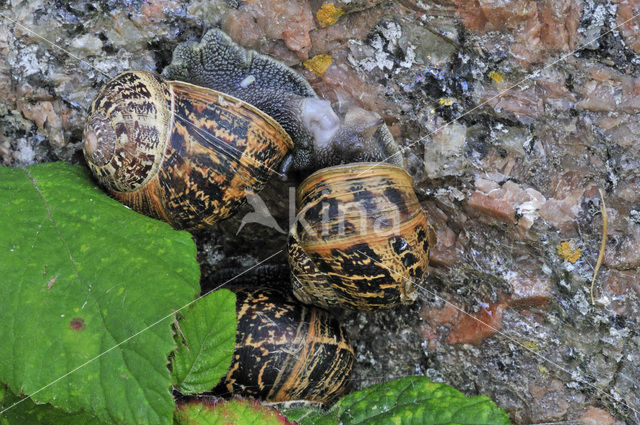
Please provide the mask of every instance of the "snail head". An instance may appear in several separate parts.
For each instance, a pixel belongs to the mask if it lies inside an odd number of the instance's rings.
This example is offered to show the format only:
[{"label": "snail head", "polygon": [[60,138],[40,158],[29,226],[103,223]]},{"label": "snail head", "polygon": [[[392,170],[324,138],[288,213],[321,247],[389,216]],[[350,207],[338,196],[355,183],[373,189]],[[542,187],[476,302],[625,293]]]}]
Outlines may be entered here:
[{"label": "snail head", "polygon": [[313,98],[303,98],[300,110],[302,124],[311,135],[311,143],[302,143],[296,144],[296,150],[293,155],[292,167],[295,171],[304,172],[335,165],[354,162],[374,162],[383,161],[402,166],[402,156],[398,154],[400,149],[394,140],[380,115],[375,112],[366,110],[352,103],[340,102],[335,112],[329,101]]}]

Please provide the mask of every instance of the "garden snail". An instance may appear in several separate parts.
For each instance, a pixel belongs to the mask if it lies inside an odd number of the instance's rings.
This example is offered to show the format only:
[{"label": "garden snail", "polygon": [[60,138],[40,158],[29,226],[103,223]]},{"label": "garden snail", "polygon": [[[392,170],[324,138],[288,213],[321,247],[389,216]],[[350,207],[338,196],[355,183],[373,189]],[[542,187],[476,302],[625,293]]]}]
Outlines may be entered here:
[{"label": "garden snail", "polygon": [[[257,107],[278,121],[294,141],[295,146],[292,156],[291,166],[294,170],[306,173],[321,168],[342,163],[365,161],[384,161],[400,166],[404,165],[400,149],[379,114],[351,105],[342,105],[336,114],[328,101],[319,99],[310,85],[299,73],[273,58],[238,46],[221,30],[213,29],[205,34],[200,43],[188,42],[178,45],[174,51],[171,64],[164,69],[162,74],[165,78],[184,81],[227,93]],[[305,102],[296,101],[301,96]]]},{"label": "garden snail", "polygon": [[175,49],[173,63],[162,72],[168,81],[149,72],[133,71],[122,73],[106,84],[92,103],[84,135],[84,153],[90,168],[101,184],[123,203],[142,213],[165,220],[176,228],[191,230],[210,226],[234,213],[245,201],[246,192],[258,192],[288,152],[294,148],[292,166],[302,170],[352,159],[402,161],[398,146],[377,114],[353,107],[337,116],[328,101],[319,99],[306,80],[292,69],[273,59],[239,47],[220,30],[210,30],[200,44],[186,43]]},{"label": "garden snail", "polygon": [[435,242],[434,234],[412,188],[412,179],[403,169],[387,164],[354,163],[326,168],[313,173],[298,187],[297,196],[299,211],[289,234],[289,257],[294,295],[303,302],[324,307],[342,307],[359,310],[369,310],[413,303],[417,296],[413,283],[422,279],[427,269],[429,246]]},{"label": "garden snail", "polygon": [[300,400],[322,403],[331,402],[344,392],[354,361],[354,352],[345,331],[329,313],[317,308],[305,306],[275,290],[263,288],[235,288],[236,300],[237,322],[236,345],[232,362],[227,374],[215,388],[214,393],[222,395],[237,395],[256,398],[272,402]]},{"label": "garden snail", "polygon": [[84,154],[90,168],[99,181],[114,197],[137,211],[168,222],[176,228],[189,230],[209,226],[233,214],[243,203],[247,191],[259,192],[287,152],[293,147],[291,139],[278,123],[255,107],[231,97],[208,89],[177,81],[166,82],[154,74],[142,71],[131,71],[120,74],[104,86],[92,104],[84,135]]}]

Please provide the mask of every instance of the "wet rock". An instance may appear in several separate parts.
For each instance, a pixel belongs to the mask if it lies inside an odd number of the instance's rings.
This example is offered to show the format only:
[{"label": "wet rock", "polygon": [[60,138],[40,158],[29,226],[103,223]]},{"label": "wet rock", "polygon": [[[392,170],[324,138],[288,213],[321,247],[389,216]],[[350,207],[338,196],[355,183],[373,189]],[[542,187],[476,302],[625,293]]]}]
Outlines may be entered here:
[{"label": "wet rock", "polygon": [[549,199],[540,207],[540,216],[549,223],[558,229],[564,231],[568,231],[575,228],[578,215],[582,210],[581,200],[585,194],[595,197],[597,192],[593,186],[584,180],[586,174],[586,170],[575,170],[562,174],[556,175],[554,179],[554,191]]},{"label": "wet rock", "polygon": [[353,103],[365,109],[374,111],[389,120],[393,120],[393,113],[389,113],[389,108],[395,107],[385,100],[384,91],[384,87],[378,84],[366,80],[349,65],[344,55],[339,54],[332,57],[332,63],[320,77],[314,77],[305,72],[311,82],[314,89],[324,97],[334,102],[345,104]]},{"label": "wet rock", "polygon": [[634,269],[640,267],[640,225],[630,222],[626,228],[623,236],[619,239],[615,245],[609,244],[605,254],[605,263],[614,269],[625,270]]},{"label": "wet rock", "polygon": [[574,1],[548,0],[537,2],[526,0],[520,0],[512,2],[507,2],[499,0],[454,0],[455,5],[467,28],[473,31],[502,31],[507,30],[513,34],[515,39],[510,52],[522,65],[527,66],[533,63],[544,59],[543,55],[557,51],[567,51],[575,46],[575,41],[583,3],[579,0]]},{"label": "wet rock", "polygon": [[528,265],[526,259],[522,259],[518,267],[507,273],[507,280],[512,288],[512,292],[508,295],[507,300],[508,305],[513,307],[525,309],[546,307],[553,298],[555,286],[550,271],[544,267],[540,270],[538,264],[531,264],[530,260]]},{"label": "wet rock", "polygon": [[[480,102],[490,105],[499,113],[504,113],[512,115],[523,122],[531,122],[531,120],[538,117],[543,110],[543,105],[541,97],[536,92],[535,88],[525,82],[522,87],[518,87],[508,91],[504,96],[500,94],[504,89],[501,87],[490,87],[480,94]],[[512,86],[507,83],[505,87]]]},{"label": "wet rock", "polygon": [[82,57],[90,55],[96,55],[101,51],[103,47],[103,43],[101,39],[96,36],[92,34],[85,34],[77,38],[72,41],[71,46],[76,54]]},{"label": "wet rock", "polygon": [[[184,7],[187,16],[192,16],[198,20],[206,23],[211,26],[219,26],[223,23],[231,9],[239,7],[239,2],[228,1],[224,0],[194,0],[186,3]],[[203,35],[201,31],[198,35],[199,36]]]},{"label": "wet rock", "polygon": [[433,219],[433,215],[429,215],[430,219],[433,223],[437,238],[437,242],[430,252],[430,264],[434,266],[447,267],[454,264],[462,259],[460,247],[457,244],[457,234],[443,222]]},{"label": "wet rock", "polygon": [[225,24],[225,29],[237,43],[252,48],[258,48],[263,38],[268,38],[278,40],[283,40],[287,48],[296,53],[299,59],[308,59],[311,46],[310,32],[315,26],[313,16],[308,1],[280,1],[275,0],[264,2],[250,2],[244,3],[237,9],[230,11]]},{"label": "wet rock", "polygon": [[539,211],[548,202],[542,194],[532,188],[524,188],[500,175],[495,175],[490,179],[478,177],[475,182],[476,189],[468,199],[468,206],[477,211],[510,224],[516,225],[523,230],[528,230],[540,215]]},{"label": "wet rock", "polygon": [[599,280],[599,285],[597,289],[600,298],[604,303],[608,303],[611,309],[617,314],[631,318],[635,317],[640,311],[640,274],[635,270],[609,270],[605,276]]},{"label": "wet rock", "polygon": [[18,88],[17,93],[18,99],[17,106],[25,118],[34,122],[40,133],[47,136],[52,144],[57,148],[61,148],[65,146],[67,142],[64,132],[66,126],[68,126],[68,122],[65,118],[69,116],[71,111],[61,102],[51,97],[47,92],[25,85]]},{"label": "wet rock", "polygon": [[565,387],[562,381],[557,379],[542,379],[537,382],[532,382],[529,386],[529,391],[533,398],[534,402],[532,408],[532,416],[543,422],[551,422],[561,420],[566,414],[569,408]]},{"label": "wet rock", "polygon": [[602,409],[595,407],[589,407],[578,419],[578,425],[622,425],[622,422],[617,420],[606,411]]},{"label": "wet rock", "polygon": [[[533,119],[537,119],[546,114],[566,111],[574,107],[576,100],[576,96],[566,88],[565,77],[560,73],[548,70],[544,70],[534,77],[529,76],[525,79],[520,79],[513,81],[506,79],[500,74],[489,73],[488,76],[493,76],[493,84],[489,84],[478,89],[476,95],[481,103],[485,103],[492,106],[498,114],[506,114],[506,116],[513,116],[522,122],[527,123]],[[496,82],[496,75],[501,76]]]},{"label": "wet rock", "polygon": [[484,1],[472,0],[462,0],[454,2],[460,15],[463,19],[466,27],[473,31],[480,31],[503,30],[508,28],[512,28],[524,22],[536,18],[537,14],[537,6],[527,1],[512,2],[483,0]]},{"label": "wet rock", "polygon": [[637,15],[640,6],[637,0],[614,0],[614,3],[617,3],[617,8],[616,23],[622,34],[628,47],[637,53],[640,53],[640,20]]},{"label": "wet rock", "polygon": [[469,344],[478,345],[487,338],[499,331],[502,326],[502,317],[505,305],[501,304],[493,304],[483,308],[481,312],[470,315],[462,315],[452,327],[447,340],[451,344]]},{"label": "wet rock", "polygon": [[[363,45],[363,41],[372,29],[380,20],[385,15],[383,10],[379,8],[373,8],[344,16],[335,24],[325,28],[319,27],[310,32],[310,36],[312,43],[312,48],[311,52],[314,54],[325,53],[350,48],[349,45]],[[370,49],[366,53],[371,54]]]},{"label": "wet rock", "polygon": [[424,165],[427,176],[432,178],[453,175],[460,175],[464,172],[467,162],[463,155],[465,150],[467,129],[465,125],[454,123],[440,128],[425,141],[424,153]]},{"label": "wet rock", "polygon": [[131,51],[142,50],[146,44],[150,42],[156,35],[155,32],[146,27],[139,19],[134,20],[128,14],[115,12],[107,18],[113,21],[107,23],[104,34],[108,42],[117,49],[126,47]]},{"label": "wet rock", "polygon": [[586,81],[580,90],[583,99],[576,105],[586,110],[597,112],[614,112],[633,113],[640,109],[640,78],[634,78],[608,68],[600,67],[595,67],[590,70],[591,79]]}]

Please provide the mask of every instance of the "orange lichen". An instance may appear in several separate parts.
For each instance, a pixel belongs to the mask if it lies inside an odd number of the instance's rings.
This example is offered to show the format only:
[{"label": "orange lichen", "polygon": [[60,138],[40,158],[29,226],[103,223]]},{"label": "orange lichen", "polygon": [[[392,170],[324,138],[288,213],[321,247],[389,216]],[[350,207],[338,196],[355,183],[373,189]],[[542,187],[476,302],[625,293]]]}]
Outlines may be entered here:
[{"label": "orange lichen", "polygon": [[582,252],[580,248],[576,248],[574,249],[571,243],[566,241],[563,241],[558,245],[557,250],[558,254],[562,259],[570,262],[575,263],[581,255]]},{"label": "orange lichen", "polygon": [[312,58],[303,62],[304,66],[315,74],[321,76],[328,68],[332,63],[332,59],[330,55],[324,54],[318,54]]},{"label": "orange lichen", "polygon": [[334,7],[336,6],[332,3],[326,3],[321,6],[316,15],[318,22],[322,27],[326,27],[334,25],[338,20],[344,13],[343,9]]},{"label": "orange lichen", "polygon": [[533,352],[538,351],[539,348],[538,345],[537,339],[532,340],[534,341],[524,341],[522,344],[524,347]]}]

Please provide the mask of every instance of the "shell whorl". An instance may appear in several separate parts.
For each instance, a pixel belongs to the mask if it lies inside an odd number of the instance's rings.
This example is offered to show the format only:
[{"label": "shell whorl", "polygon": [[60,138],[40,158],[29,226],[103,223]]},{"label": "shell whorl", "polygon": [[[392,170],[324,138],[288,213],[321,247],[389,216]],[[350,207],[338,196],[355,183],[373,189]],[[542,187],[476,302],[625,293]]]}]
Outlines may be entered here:
[{"label": "shell whorl", "polygon": [[132,192],[144,186],[157,172],[162,160],[168,137],[167,133],[171,116],[171,93],[166,83],[153,73],[142,71],[128,71],[119,75],[106,84],[92,103],[88,120],[84,132],[84,150],[89,166],[102,185],[111,190],[121,192]]},{"label": "shell whorl", "polygon": [[178,81],[164,81],[154,74],[142,71],[132,71],[121,74],[106,84],[92,104],[84,136],[84,153],[90,168],[101,184],[118,200],[133,209],[146,215],[166,221],[176,228],[192,230],[211,226],[235,213],[244,204],[247,193],[259,192],[293,144],[285,130],[272,118],[256,107],[224,93]]},{"label": "shell whorl", "polygon": [[388,164],[354,163],[321,169],[310,176],[297,188],[298,214],[289,234],[289,263],[291,267],[293,293],[300,301],[324,307],[340,307],[359,310],[370,310],[412,303],[418,297],[415,286],[424,277],[428,263],[429,246],[434,244],[431,228],[413,189],[411,177],[401,168]]},{"label": "shell whorl", "polygon": [[291,297],[273,289],[252,286],[235,288],[237,321],[236,345],[232,362],[227,374],[212,392],[221,395],[237,395],[261,399],[271,402],[302,400],[318,403],[332,402],[346,390],[354,361],[354,351],[345,329],[329,312],[295,302]]}]

